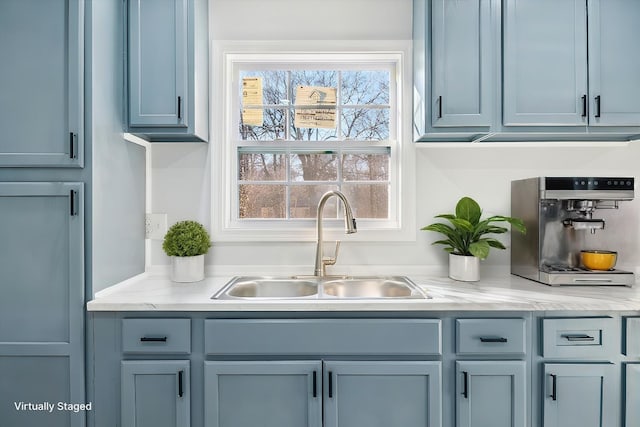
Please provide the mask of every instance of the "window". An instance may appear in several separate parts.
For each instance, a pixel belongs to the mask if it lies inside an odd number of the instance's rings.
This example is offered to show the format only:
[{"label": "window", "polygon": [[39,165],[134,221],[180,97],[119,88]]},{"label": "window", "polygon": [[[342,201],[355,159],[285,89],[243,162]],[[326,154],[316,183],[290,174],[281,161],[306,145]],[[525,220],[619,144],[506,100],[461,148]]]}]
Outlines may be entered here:
[{"label": "window", "polygon": [[[400,107],[402,54],[395,52],[314,52],[263,52],[257,53],[236,52],[224,55],[222,84],[226,93],[222,123],[223,129],[219,153],[226,171],[219,170],[220,181],[213,181],[224,197],[217,198],[225,207],[213,210],[224,214],[217,221],[221,233],[235,232],[235,236],[245,235],[240,240],[307,240],[313,236],[317,205],[322,195],[328,190],[340,190],[348,197],[357,220],[360,237],[370,231],[397,231],[400,227],[400,133],[398,122]],[[323,211],[326,227],[342,228],[342,211],[336,198],[331,198]]]}]

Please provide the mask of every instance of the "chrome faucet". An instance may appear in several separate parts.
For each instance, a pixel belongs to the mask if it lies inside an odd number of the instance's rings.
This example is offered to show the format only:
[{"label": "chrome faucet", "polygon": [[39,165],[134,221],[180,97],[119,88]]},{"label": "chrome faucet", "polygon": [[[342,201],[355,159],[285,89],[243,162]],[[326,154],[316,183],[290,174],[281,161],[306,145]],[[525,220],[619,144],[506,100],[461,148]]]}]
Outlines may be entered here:
[{"label": "chrome faucet", "polygon": [[336,264],[340,242],[341,241],[337,241],[335,251],[333,257],[324,257],[323,252],[323,230],[322,223],[324,207],[328,199],[332,196],[338,197],[342,202],[344,210],[345,228],[346,234],[352,234],[357,232],[356,221],[353,215],[351,207],[345,195],[342,192],[335,190],[324,193],[320,200],[317,209],[317,235],[316,254],[314,275],[321,277],[326,276],[326,266]]}]

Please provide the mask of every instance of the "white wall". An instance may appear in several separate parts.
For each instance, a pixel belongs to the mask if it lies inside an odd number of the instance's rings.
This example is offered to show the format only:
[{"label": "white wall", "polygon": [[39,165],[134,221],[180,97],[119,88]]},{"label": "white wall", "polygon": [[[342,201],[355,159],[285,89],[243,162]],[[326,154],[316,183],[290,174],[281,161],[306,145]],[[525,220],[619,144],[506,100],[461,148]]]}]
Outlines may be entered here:
[{"label": "white wall", "polygon": [[[416,195],[417,215],[418,227],[431,223],[434,215],[451,211],[460,197],[467,195],[477,200],[488,214],[510,214],[510,180],[545,175],[606,175],[637,176],[640,171],[640,142],[627,145],[596,146],[586,143],[579,147],[573,146],[538,147],[517,143],[507,147],[464,146],[458,148],[433,146],[416,149]],[[411,39],[411,0],[210,0],[210,31],[213,38],[226,40],[331,39]],[[209,144],[154,144],[153,149],[153,212],[167,212],[170,224],[183,219],[196,219],[209,227],[211,215]],[[441,248],[429,245],[437,236],[416,230],[416,241],[396,243],[350,243],[345,235],[338,264],[332,272],[349,265],[397,265],[400,273],[403,266],[425,266],[446,265],[446,257]],[[313,243],[269,244],[217,243],[213,235],[214,245],[206,260],[213,268],[231,265],[305,265],[312,269],[314,253]],[[637,265],[639,227],[633,227],[621,251],[620,265]],[[485,265],[509,265],[508,251],[493,251]],[[151,264],[168,264],[168,259],[162,252],[160,242],[152,242]],[[634,201],[623,206],[627,214],[637,219],[640,202]],[[223,141],[209,141],[215,145]]]}]

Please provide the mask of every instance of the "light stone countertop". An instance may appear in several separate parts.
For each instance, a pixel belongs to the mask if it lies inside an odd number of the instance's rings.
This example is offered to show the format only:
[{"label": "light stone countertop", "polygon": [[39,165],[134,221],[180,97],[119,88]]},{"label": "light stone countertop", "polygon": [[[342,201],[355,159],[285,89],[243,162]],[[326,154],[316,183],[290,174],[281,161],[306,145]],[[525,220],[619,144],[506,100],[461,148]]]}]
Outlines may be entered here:
[{"label": "light stone countertop", "polygon": [[432,299],[354,299],[350,300],[320,299],[260,299],[214,300],[210,298],[230,280],[231,276],[220,276],[206,277],[202,282],[188,283],[174,283],[164,274],[145,273],[98,292],[95,299],[87,304],[87,311],[301,311],[508,311],[640,311],[640,282],[631,288],[618,286],[574,286],[552,287],[505,273],[492,275],[474,283],[460,282],[442,276],[408,275],[411,280],[422,287]]}]

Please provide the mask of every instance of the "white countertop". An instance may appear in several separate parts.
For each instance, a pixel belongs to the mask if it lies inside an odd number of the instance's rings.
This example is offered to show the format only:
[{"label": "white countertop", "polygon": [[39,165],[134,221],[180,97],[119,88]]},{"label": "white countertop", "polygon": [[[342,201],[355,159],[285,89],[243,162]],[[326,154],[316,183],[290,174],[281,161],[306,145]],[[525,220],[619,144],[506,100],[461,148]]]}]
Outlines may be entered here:
[{"label": "white countertop", "polygon": [[260,299],[214,300],[210,297],[230,280],[231,276],[215,276],[196,283],[173,283],[166,275],[145,273],[101,291],[87,305],[87,311],[565,311],[581,310],[588,311],[640,311],[640,283],[631,288],[616,286],[574,286],[552,287],[505,273],[485,278],[476,283],[459,282],[445,277],[409,275],[410,279],[423,288],[432,299],[377,300],[371,299],[343,300],[315,299]]}]

